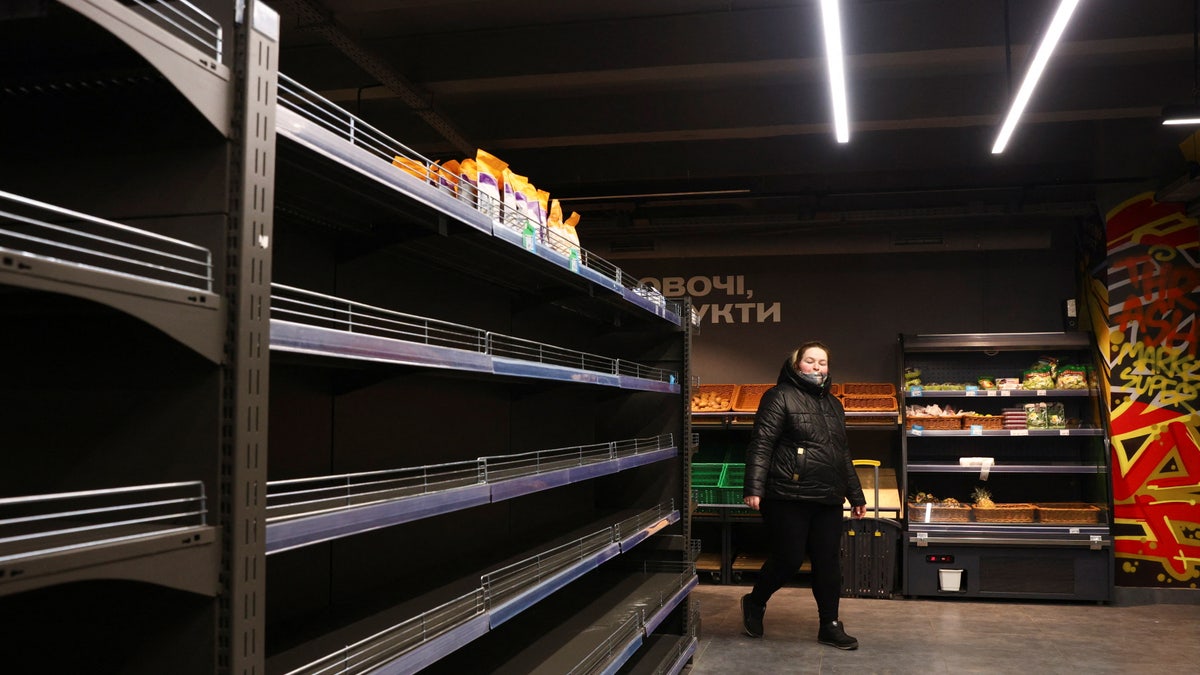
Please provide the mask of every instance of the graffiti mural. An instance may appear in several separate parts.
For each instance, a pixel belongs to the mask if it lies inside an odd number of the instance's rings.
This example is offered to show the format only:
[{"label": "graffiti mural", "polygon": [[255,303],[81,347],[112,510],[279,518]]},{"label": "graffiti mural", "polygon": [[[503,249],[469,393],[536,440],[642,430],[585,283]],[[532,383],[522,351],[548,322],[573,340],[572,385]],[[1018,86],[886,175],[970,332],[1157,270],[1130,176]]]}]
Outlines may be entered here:
[{"label": "graffiti mural", "polygon": [[1187,217],[1181,204],[1160,204],[1148,192],[1126,201],[1107,214],[1108,283],[1094,280],[1088,300],[1093,327],[1102,353],[1110,412],[1116,575],[1117,585],[1200,588],[1200,326],[1200,227],[1195,219]]}]

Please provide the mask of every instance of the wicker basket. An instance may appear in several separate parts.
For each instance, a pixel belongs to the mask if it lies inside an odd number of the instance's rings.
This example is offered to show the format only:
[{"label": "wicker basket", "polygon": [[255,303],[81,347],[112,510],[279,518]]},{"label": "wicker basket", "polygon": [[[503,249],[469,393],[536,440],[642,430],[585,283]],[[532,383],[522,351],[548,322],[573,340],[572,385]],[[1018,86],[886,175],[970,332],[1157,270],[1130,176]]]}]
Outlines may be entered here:
[{"label": "wicker basket", "polygon": [[840,384],[836,383],[831,383],[830,385],[829,394],[835,397],[841,398],[843,395]]},{"label": "wicker basket", "polygon": [[967,429],[978,424],[982,429],[995,430],[999,430],[1004,428],[1004,416],[999,416],[964,415],[962,418],[962,428]]},{"label": "wicker basket", "polygon": [[897,411],[897,399],[893,396],[844,396],[842,399],[843,406],[846,411]]},{"label": "wicker basket", "polygon": [[740,412],[756,412],[760,401],[764,393],[776,385],[768,384],[744,384],[738,386],[733,399],[732,410]]},{"label": "wicker basket", "polygon": [[1016,503],[1012,504],[997,504],[991,508],[972,507],[974,518],[978,522],[1009,523],[1029,523],[1034,521],[1035,513],[1035,505],[1028,503]]},{"label": "wicker basket", "polygon": [[922,504],[911,502],[907,504],[908,521],[920,523],[931,522],[967,522],[971,520],[972,509],[968,506],[963,505]]},{"label": "wicker basket", "polygon": [[[729,384],[702,384],[695,388],[692,395],[691,412],[725,412],[731,409],[737,385]],[[708,405],[701,405],[701,401],[712,402]],[[724,402],[720,403],[721,398]]]},{"label": "wicker basket", "polygon": [[905,429],[911,429],[915,423],[921,425],[924,430],[957,430],[961,429],[961,418],[956,416],[921,416],[913,415],[905,417]]},{"label": "wicker basket", "polygon": [[1099,523],[1100,508],[1094,505],[1085,503],[1035,503],[1034,505],[1037,511],[1038,521],[1048,523]]},{"label": "wicker basket", "polygon": [[890,396],[894,397],[896,393],[895,385],[891,383],[843,383],[841,386],[841,395],[846,397],[855,396]]}]

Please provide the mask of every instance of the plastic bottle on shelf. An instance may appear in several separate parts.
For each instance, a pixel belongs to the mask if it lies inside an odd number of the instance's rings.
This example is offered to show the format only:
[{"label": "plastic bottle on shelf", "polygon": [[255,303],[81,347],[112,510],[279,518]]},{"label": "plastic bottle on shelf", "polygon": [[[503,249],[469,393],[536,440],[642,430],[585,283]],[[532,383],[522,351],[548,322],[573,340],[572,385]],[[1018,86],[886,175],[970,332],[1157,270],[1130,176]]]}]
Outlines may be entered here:
[{"label": "plastic bottle on shelf", "polygon": [[578,273],[580,260],[579,251],[577,248],[572,247],[568,257],[569,269],[573,272]]},{"label": "plastic bottle on shelf", "polygon": [[526,220],[524,228],[522,232],[522,243],[524,248],[529,251],[532,252],[536,251],[535,230],[533,223],[529,220]]}]

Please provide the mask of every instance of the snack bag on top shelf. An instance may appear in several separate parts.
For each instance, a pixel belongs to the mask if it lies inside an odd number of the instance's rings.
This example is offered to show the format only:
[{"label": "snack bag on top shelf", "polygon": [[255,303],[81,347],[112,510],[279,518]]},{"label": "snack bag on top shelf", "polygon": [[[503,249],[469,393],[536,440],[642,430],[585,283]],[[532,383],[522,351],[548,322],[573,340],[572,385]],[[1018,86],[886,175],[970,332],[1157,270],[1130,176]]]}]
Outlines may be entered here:
[{"label": "snack bag on top shelf", "polygon": [[547,190],[536,189],[536,202],[537,208],[536,213],[539,224],[546,226],[548,219],[548,210],[549,194]]},{"label": "snack bag on top shelf", "polygon": [[478,169],[476,160],[468,158],[463,160],[459,164],[459,198],[473,205],[477,205],[478,201]]},{"label": "snack bag on top shelf", "polygon": [[517,199],[518,207],[521,213],[529,218],[539,225],[544,225],[544,219],[540,217],[539,213],[540,209],[537,192],[537,188],[528,182],[523,182],[519,187]]},{"label": "snack bag on top shelf", "polygon": [[564,231],[567,238],[575,247],[580,247],[580,241],[576,229],[581,217],[577,212],[572,212],[570,216],[564,221]]},{"label": "snack bag on top shelf", "polygon": [[548,231],[547,241],[553,249],[567,256],[570,250],[570,244],[566,237],[565,226],[562,220],[562,215],[560,201],[553,198],[550,202],[550,206],[546,221],[547,233]]},{"label": "snack bag on top shelf", "polygon": [[508,164],[483,150],[477,149],[476,164],[478,171],[478,209],[494,220],[501,220],[503,211],[502,206],[502,189],[503,173]]},{"label": "snack bag on top shelf", "polygon": [[429,182],[430,178],[430,173],[424,162],[397,155],[393,159],[392,164],[400,169],[424,182]]},{"label": "snack bag on top shelf", "polygon": [[525,221],[524,225],[531,225],[535,231],[537,240],[543,242],[547,240],[544,219],[540,214],[540,207],[536,188],[528,182],[520,186],[518,201],[518,210],[524,217]]},{"label": "snack bag on top shelf", "polygon": [[460,180],[460,165],[458,161],[453,159],[443,162],[438,173],[438,183],[441,188],[453,194],[457,194]]},{"label": "snack bag on top shelf", "polygon": [[527,182],[526,177],[517,174],[506,167],[501,172],[500,190],[502,195],[501,200],[503,207],[503,218],[504,224],[512,228],[519,229],[523,227],[527,214],[523,189]]}]

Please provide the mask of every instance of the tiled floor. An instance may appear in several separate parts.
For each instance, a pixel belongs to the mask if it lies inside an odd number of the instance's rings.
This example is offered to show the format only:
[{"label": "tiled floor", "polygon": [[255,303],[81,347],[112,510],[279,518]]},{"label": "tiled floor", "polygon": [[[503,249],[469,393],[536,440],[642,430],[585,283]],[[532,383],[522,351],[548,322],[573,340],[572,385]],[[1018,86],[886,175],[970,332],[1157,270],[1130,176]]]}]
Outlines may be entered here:
[{"label": "tiled floor", "polygon": [[843,651],[816,643],[816,608],[809,588],[796,586],[782,589],[770,600],[764,621],[765,637],[752,639],[742,633],[740,597],[751,589],[748,585],[701,585],[691,595],[700,601],[701,637],[690,675],[754,673],[760,675],[788,673],[911,673],[925,675],[941,673],[1018,673],[1023,675],[1120,673],[1166,675],[1200,673],[1200,605],[1190,591],[1184,603],[1135,604],[1119,601],[1113,604],[922,599],[842,599],[840,612],[847,631],[861,642],[858,651]]}]

